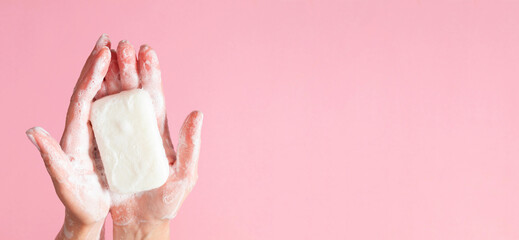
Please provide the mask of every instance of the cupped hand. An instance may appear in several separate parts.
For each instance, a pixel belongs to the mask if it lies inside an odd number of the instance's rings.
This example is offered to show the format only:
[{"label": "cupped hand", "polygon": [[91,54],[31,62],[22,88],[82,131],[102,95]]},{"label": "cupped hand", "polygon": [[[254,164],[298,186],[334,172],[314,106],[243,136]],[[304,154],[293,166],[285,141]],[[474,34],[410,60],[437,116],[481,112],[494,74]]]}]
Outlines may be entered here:
[{"label": "cupped hand", "polygon": [[101,230],[110,207],[110,195],[105,183],[103,183],[102,171],[96,161],[99,161],[93,134],[89,120],[90,108],[95,96],[102,86],[103,80],[108,70],[111,58],[109,37],[103,34],[97,42],[92,52],[88,58],[82,70],[73,92],[67,114],[65,128],[60,144],[44,130],[39,127],[30,128],[26,133],[29,138],[36,146],[40,152],[53,183],[56,193],[64,205],[66,210],[65,222],[57,238],[64,239],[98,239]]},{"label": "cupped hand", "polygon": [[172,219],[195,184],[197,179],[197,169],[200,147],[200,137],[203,118],[203,114],[198,111],[194,111],[189,114],[180,130],[180,138],[178,142],[178,152],[176,153],[170,139],[166,114],[165,102],[161,82],[161,75],[158,58],[154,50],[146,45],[141,46],[138,56],[138,60],[133,46],[126,41],[120,41],[116,52],[112,52],[112,57],[109,71],[96,98],[100,98],[108,95],[115,94],[121,91],[142,88],[151,96],[156,116],[158,126],[169,163],[170,176],[164,185],[155,189],[131,195],[122,195],[112,192],[112,202],[111,213],[114,225],[114,236],[120,235],[117,231],[122,228],[126,228],[124,232],[129,233],[130,228],[142,230],[144,225],[152,227],[156,225],[167,223]]}]

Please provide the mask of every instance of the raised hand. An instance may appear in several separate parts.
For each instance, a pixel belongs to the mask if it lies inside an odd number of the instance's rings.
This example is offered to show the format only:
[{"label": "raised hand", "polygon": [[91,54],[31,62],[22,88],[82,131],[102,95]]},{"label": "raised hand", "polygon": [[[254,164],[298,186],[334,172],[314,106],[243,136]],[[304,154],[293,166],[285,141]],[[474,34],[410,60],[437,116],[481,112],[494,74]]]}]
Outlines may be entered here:
[{"label": "raised hand", "polygon": [[91,104],[96,94],[100,90],[105,76],[108,70],[111,57],[110,49],[110,42],[107,35],[102,35],[97,42],[92,52],[88,58],[82,70],[73,92],[67,114],[65,129],[59,145],[46,131],[39,127],[29,129],[26,133],[29,138],[36,146],[40,152],[53,183],[56,192],[65,207],[65,222],[56,239],[99,239],[105,219],[110,208],[110,194],[103,182],[102,171],[96,163],[96,147],[91,127],[89,123],[89,117]]},{"label": "raised hand", "polygon": [[140,87],[149,93],[152,99],[159,129],[163,140],[163,144],[170,163],[170,175],[166,183],[159,188],[131,195],[120,195],[112,192],[112,203],[111,212],[114,225],[114,239],[129,239],[147,237],[151,239],[169,238],[169,219],[175,217],[179,208],[196,183],[198,159],[200,148],[200,138],[203,116],[202,112],[194,111],[188,115],[180,131],[180,137],[178,145],[178,155],[175,151],[170,139],[165,107],[165,103],[161,83],[161,74],[158,59],[155,51],[146,45],[141,46],[137,60],[133,46],[126,41],[121,41],[118,46],[116,54],[112,52],[112,61],[109,72],[99,94],[98,98],[125,90],[135,89]]}]

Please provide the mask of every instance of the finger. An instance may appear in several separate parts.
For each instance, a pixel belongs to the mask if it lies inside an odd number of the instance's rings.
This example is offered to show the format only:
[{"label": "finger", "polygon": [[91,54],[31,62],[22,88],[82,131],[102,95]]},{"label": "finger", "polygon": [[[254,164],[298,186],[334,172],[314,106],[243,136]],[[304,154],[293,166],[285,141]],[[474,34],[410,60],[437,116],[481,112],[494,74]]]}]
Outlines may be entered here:
[{"label": "finger", "polygon": [[115,50],[111,50],[111,58],[107,73],[102,84],[100,89],[95,97],[95,99],[99,99],[105,96],[117,93],[120,91],[119,69],[118,67],[117,60],[117,56]]},{"label": "finger", "polygon": [[[90,107],[93,99],[102,86],[103,79],[107,72],[111,56],[110,51],[108,47],[103,47],[97,54],[93,60],[92,65],[83,78],[79,79],[72,96],[67,115],[65,131],[61,141],[63,150],[67,153],[78,153],[74,150],[79,146],[85,146],[89,142],[87,125],[90,112]],[[88,151],[88,149],[84,149],[84,151]]]},{"label": "finger", "polygon": [[148,92],[152,100],[158,123],[160,132],[163,133],[165,129],[166,119],[166,115],[164,95],[163,96],[161,81],[161,73],[158,58],[154,50],[150,47],[146,45],[142,45],[140,48],[139,55],[138,66],[141,83],[143,89]]},{"label": "finger", "polygon": [[111,42],[108,35],[106,34],[102,34],[97,41],[91,53],[87,59],[86,63],[85,63],[80,75],[79,79],[81,79],[83,78],[85,73],[89,70],[92,62],[92,60],[102,48],[106,46],[106,47],[110,48],[111,46]]},{"label": "finger", "polygon": [[143,89],[148,92],[152,100],[160,133],[163,140],[163,144],[171,164],[173,164],[176,158],[173,145],[170,138],[166,114],[165,101],[162,89],[160,65],[155,51],[147,45],[141,45],[139,53],[138,68],[141,84]]},{"label": "finger", "polygon": [[194,111],[189,114],[180,130],[180,134],[178,146],[178,158],[174,166],[175,172],[179,178],[193,177],[197,177],[197,171],[200,148],[201,140],[201,131],[203,120],[203,116],[202,112],[198,111]]},{"label": "finger", "polygon": [[51,177],[56,181],[61,182],[67,179],[70,167],[70,163],[66,154],[62,150],[57,141],[52,138],[48,132],[43,129],[39,127],[35,127],[26,131],[27,136],[31,141],[38,149],[44,161],[46,167]]},{"label": "finger", "polygon": [[105,78],[105,82],[107,89],[107,94],[109,95],[117,93],[121,91],[121,85],[119,71],[118,63],[117,59],[117,55],[115,50],[111,50],[111,59],[109,68],[107,74]]},{"label": "finger", "polygon": [[132,45],[128,41],[124,40],[119,43],[117,50],[117,60],[120,72],[122,90],[128,90],[137,88],[139,81],[137,73],[136,62],[136,58],[135,51]]}]

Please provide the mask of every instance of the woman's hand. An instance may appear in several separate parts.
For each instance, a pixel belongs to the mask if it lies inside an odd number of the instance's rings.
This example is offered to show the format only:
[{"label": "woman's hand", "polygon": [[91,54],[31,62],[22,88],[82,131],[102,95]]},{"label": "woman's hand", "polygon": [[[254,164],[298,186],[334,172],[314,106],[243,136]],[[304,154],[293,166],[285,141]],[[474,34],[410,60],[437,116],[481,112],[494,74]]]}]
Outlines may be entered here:
[{"label": "woman's hand", "polygon": [[137,60],[136,54],[133,46],[126,41],[120,41],[116,53],[112,52],[112,60],[109,71],[102,86],[97,98],[117,93],[121,91],[141,88],[148,92],[152,99],[159,129],[170,165],[170,175],[166,183],[159,188],[131,195],[123,195],[112,193],[112,205],[111,212],[114,225],[114,239],[140,239],[144,238],[155,239],[169,239],[169,219],[175,217],[179,208],[196,183],[198,159],[200,148],[200,138],[203,116],[201,112],[195,111],[189,114],[181,128],[177,156],[170,139],[166,114],[165,102],[161,84],[161,74],[158,59],[155,51],[146,45],[141,46]]},{"label": "woman's hand", "polygon": [[54,185],[55,191],[65,207],[65,222],[56,239],[99,239],[105,219],[110,208],[110,195],[103,181],[102,171],[96,161],[98,156],[89,118],[91,104],[95,96],[102,86],[103,80],[108,70],[111,57],[110,49],[110,42],[107,35],[102,35],[97,42],[92,52],[86,61],[74,90],[67,113],[65,129],[59,145],[46,131],[39,127],[29,129],[26,133],[29,138],[36,146],[40,152]]}]

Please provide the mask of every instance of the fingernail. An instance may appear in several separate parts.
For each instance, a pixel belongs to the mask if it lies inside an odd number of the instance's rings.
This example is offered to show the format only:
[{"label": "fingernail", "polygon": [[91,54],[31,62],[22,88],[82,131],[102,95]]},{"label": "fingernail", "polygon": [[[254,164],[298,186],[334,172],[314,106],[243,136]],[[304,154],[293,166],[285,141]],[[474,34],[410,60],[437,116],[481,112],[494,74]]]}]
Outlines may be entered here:
[{"label": "fingernail", "polygon": [[196,112],[195,110],[196,114],[195,121],[199,123],[198,126],[201,127],[201,125],[203,122],[204,114],[200,111],[197,110]]},{"label": "fingernail", "polygon": [[96,43],[96,45],[100,45],[105,43],[107,38],[109,37],[108,34],[103,33],[99,38]]},{"label": "fingernail", "polygon": [[27,129],[26,134],[29,139],[33,144],[34,145],[35,145],[39,152],[40,150],[40,148],[36,142],[34,137],[33,134],[35,128],[32,128],[28,130]]},{"label": "fingernail", "polygon": [[42,132],[46,134],[46,135],[50,135],[49,134],[47,131],[40,127],[34,127],[34,130],[37,130]]},{"label": "fingernail", "polygon": [[94,56],[100,51],[100,47],[103,46],[110,46],[110,42],[108,34],[102,34],[96,42],[96,43],[92,52],[92,56],[93,54]]},{"label": "fingernail", "polygon": [[119,42],[119,46],[124,45],[128,45],[132,46],[129,42],[128,40],[122,40]]},{"label": "fingernail", "polygon": [[141,44],[140,51],[145,51],[151,48],[149,45],[145,44],[143,44],[142,46]]}]

